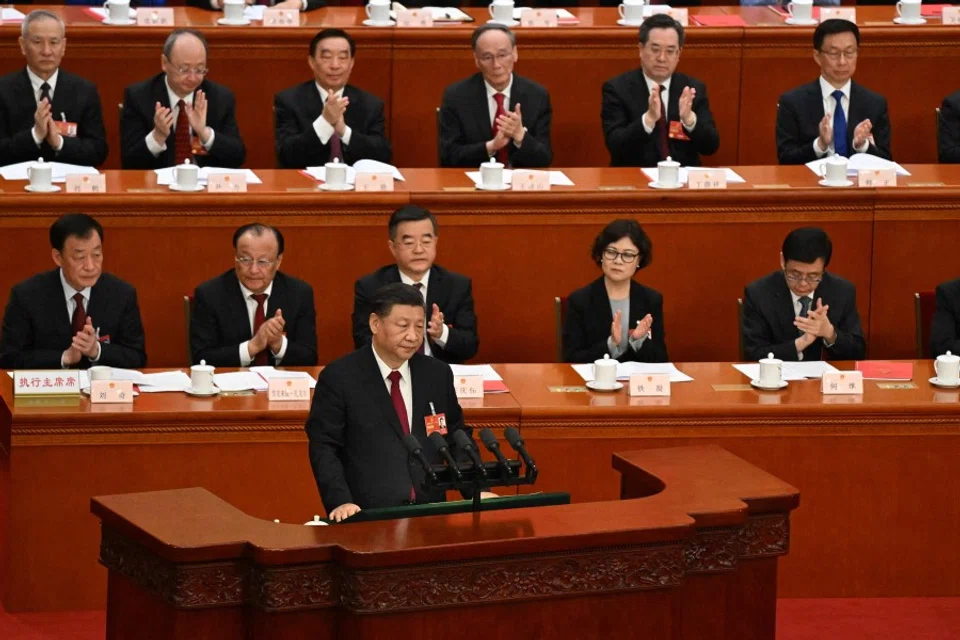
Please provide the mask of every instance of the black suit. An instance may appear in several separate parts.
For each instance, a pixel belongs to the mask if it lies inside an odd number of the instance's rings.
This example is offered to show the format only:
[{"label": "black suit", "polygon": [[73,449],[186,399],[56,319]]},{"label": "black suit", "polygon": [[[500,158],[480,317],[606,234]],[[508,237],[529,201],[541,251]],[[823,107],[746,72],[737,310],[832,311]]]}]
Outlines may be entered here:
[{"label": "black suit", "polygon": [[[247,306],[235,270],[230,270],[200,285],[195,289],[191,320],[191,345],[194,364],[204,360],[211,365],[225,367],[240,367],[239,346],[252,338],[252,329]],[[267,300],[265,319],[273,318],[278,308],[282,311],[288,344],[283,358],[279,364],[267,348],[268,364],[290,366],[315,366],[318,360],[314,298],[312,287],[303,281],[278,271],[274,276],[272,290]]]},{"label": "black suit", "polygon": [[[424,474],[421,466],[409,454],[402,440],[403,430],[370,345],[330,363],[320,374],[306,428],[309,441],[310,461],[324,505],[328,513],[343,504],[352,503],[364,509],[403,505],[409,500],[411,486],[416,489],[417,502],[443,502],[446,494],[441,490],[426,490],[423,486]],[[464,425],[462,412],[454,391],[452,370],[445,363],[416,353],[409,362],[412,387],[412,412],[411,433],[420,440],[424,454],[431,464],[441,464],[441,457],[427,437],[424,416],[430,413],[430,402],[438,414],[445,413],[451,449],[455,449],[451,432],[457,429],[471,430]]]},{"label": "black suit", "polygon": [[[743,334],[746,359],[756,361],[772,353],[776,358],[786,361],[797,361],[798,357],[794,342],[800,334],[794,323],[796,313],[791,294],[782,271],[777,271],[752,283],[745,288],[743,302]],[[819,298],[829,308],[827,316],[837,333],[837,339],[833,347],[824,352],[822,339],[818,338],[803,351],[804,361],[825,359],[825,355],[834,360],[857,360],[865,358],[865,342],[856,305],[856,294],[854,285],[845,279],[827,272],[814,292],[810,295],[813,308]]]},{"label": "black suit", "polygon": [[940,111],[938,139],[939,163],[960,163],[960,90],[945,98],[942,103]]},{"label": "black suit", "polygon": [[[149,80],[126,87],[124,94],[124,108],[121,122],[122,168],[127,169],[156,169],[175,165],[175,130],[172,129],[166,141],[166,150],[155,157],[148,149],[144,138],[154,129],[155,106],[157,102],[167,108],[171,107],[164,74],[160,73]],[[206,155],[195,155],[196,164],[200,166],[239,168],[245,161],[245,147],[240,135],[235,116],[235,97],[228,88],[205,79],[198,88],[205,93],[207,100],[207,115],[206,124],[215,131],[214,143]]]},{"label": "black suit", "polygon": [[[222,11],[222,0],[220,0],[218,8],[212,7],[209,0],[186,0],[185,2],[186,6],[190,6],[202,9],[217,11]],[[326,0],[307,0],[307,5],[305,10],[309,11],[326,6]],[[270,5],[271,6],[275,5],[280,0],[271,0]]]},{"label": "black suit", "polygon": [[[279,166],[283,168],[303,168],[309,166],[321,166],[330,160],[330,139],[326,144],[322,144],[312,124],[322,114],[324,105],[316,83],[309,81],[276,94],[274,101],[276,152]],[[384,104],[381,99],[347,84],[342,95],[350,101],[344,116],[345,123],[351,130],[350,145],[342,145],[343,161],[350,164],[362,159],[371,159],[389,163],[392,156],[391,144],[385,135]]]},{"label": "black suit", "polygon": [[[819,79],[798,87],[780,96],[777,113],[776,134],[778,160],[781,165],[804,164],[818,159],[812,145],[819,136],[819,125],[825,114],[823,95]],[[851,82],[847,120],[847,140],[848,156],[855,154],[853,147],[853,137],[856,126],[865,119],[871,120],[874,142],[870,143],[866,152],[890,160],[890,125],[886,98],[855,83]]]},{"label": "black suit", "polygon": [[960,355],[960,278],[939,285],[936,289],[936,304],[930,331],[930,343],[933,358],[942,355],[949,351],[955,355]]},{"label": "black suit", "polygon": [[[475,356],[479,345],[471,279],[467,277],[447,270],[434,264],[430,271],[427,290],[426,313],[428,322],[433,304],[437,304],[446,322],[450,326],[447,343],[442,348],[431,340],[430,345],[433,356],[450,364],[461,363]],[[396,265],[388,265],[356,281],[354,305],[352,317],[354,345],[358,348],[370,343],[372,336],[369,327],[369,317],[372,310],[371,301],[377,290],[388,284],[401,282],[399,270]]]},{"label": "black suit", "polygon": [[[14,286],[6,308],[0,340],[0,368],[13,369],[60,369],[63,352],[70,347],[74,335],[58,268],[34,276]],[[85,312],[95,328],[99,328],[101,350],[100,359],[94,364],[125,368],[140,368],[146,365],[144,334],[135,287],[108,273],[103,273],[92,288]],[[86,356],[70,368],[88,368],[92,364]]]},{"label": "black suit", "polygon": [[[486,150],[486,142],[494,138],[486,86],[481,72],[447,87],[444,92],[440,109],[439,129],[442,167],[459,167],[476,168],[491,157]],[[511,141],[506,145],[510,166],[523,168],[546,167],[551,164],[553,157],[550,138],[552,111],[549,94],[544,87],[530,80],[514,74],[510,94],[509,104],[504,105],[505,110],[512,111],[520,103],[522,123],[527,129],[522,144],[519,148]]]},{"label": "black suit", "polygon": [[[642,70],[636,69],[615,77],[604,84],[602,90],[602,123],[606,144],[611,157],[611,166],[628,166],[655,167],[662,158],[658,146],[660,123],[656,125],[649,135],[644,128],[643,115],[648,109],[650,95]],[[710,108],[705,84],[684,74],[674,73],[671,79],[668,97],[667,120],[679,122],[679,99],[686,86],[696,90],[692,108],[697,120],[694,131],[682,130],[689,140],[668,138],[668,146],[671,158],[685,166],[701,166],[700,155],[711,155],[719,149],[720,139]]]},{"label": "black suit", "polygon": [[0,78],[0,164],[11,164],[43,158],[47,161],[93,166],[101,165],[106,159],[108,151],[100,101],[96,86],[92,83],[63,69],[59,69],[51,107],[53,119],[60,121],[64,115],[67,121],[77,124],[77,137],[63,137],[63,145],[60,151],[56,151],[44,140],[37,147],[31,132],[34,125],[37,102],[26,68]]},{"label": "black suit", "polygon": [[[609,353],[607,341],[610,336],[613,315],[603,276],[589,284],[571,293],[567,300],[567,312],[563,327],[563,343],[564,361],[574,363],[592,362]],[[663,299],[661,293],[631,280],[628,326],[632,328],[649,313],[653,319],[651,330],[652,337],[645,340],[637,352],[629,345],[617,361],[668,362],[663,315]]]}]

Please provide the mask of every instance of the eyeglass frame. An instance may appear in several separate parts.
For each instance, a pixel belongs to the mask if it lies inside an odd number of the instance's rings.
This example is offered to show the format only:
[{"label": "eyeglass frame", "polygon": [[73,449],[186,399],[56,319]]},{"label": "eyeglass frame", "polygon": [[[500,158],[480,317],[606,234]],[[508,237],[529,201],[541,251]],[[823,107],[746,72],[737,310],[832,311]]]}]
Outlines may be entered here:
[{"label": "eyeglass frame", "polygon": [[641,254],[640,252],[635,253],[629,252],[621,252],[612,247],[607,247],[601,252],[602,257],[610,262],[615,262],[619,258],[625,264],[632,264],[640,258]]},{"label": "eyeglass frame", "polygon": [[851,51],[830,51],[818,50],[818,53],[826,57],[834,62],[839,62],[842,57],[852,61],[857,59],[859,54],[859,47]]},{"label": "eyeglass frame", "polygon": [[265,270],[272,268],[279,263],[280,257],[273,260],[255,260],[252,258],[244,256],[235,256],[235,263],[246,269],[250,269],[255,265],[259,267],[260,269]]},{"label": "eyeglass frame", "polygon": [[507,53],[502,51],[495,54],[474,54],[478,62],[479,63],[486,66],[492,64],[495,60],[502,64],[504,63],[514,55],[515,48],[511,48]]},{"label": "eyeglass frame", "polygon": [[173,71],[177,73],[177,75],[184,76],[188,75],[192,73],[200,77],[205,77],[210,71],[209,67],[197,68],[193,68],[181,66],[177,66],[175,67],[170,59],[165,56],[164,57],[171,69]]},{"label": "eyeglass frame", "polygon": [[812,285],[819,285],[823,280],[825,275],[825,271],[818,274],[804,274],[794,271],[789,271],[783,268],[782,271],[786,281],[795,284],[801,282],[805,282]]}]

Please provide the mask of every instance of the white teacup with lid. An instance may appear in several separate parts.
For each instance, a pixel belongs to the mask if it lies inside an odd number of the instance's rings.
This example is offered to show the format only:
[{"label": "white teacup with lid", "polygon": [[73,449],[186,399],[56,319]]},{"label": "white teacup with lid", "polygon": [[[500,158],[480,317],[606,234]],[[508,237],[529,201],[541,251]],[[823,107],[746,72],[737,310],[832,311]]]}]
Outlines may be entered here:
[{"label": "white teacup with lid", "polygon": [[774,353],[768,353],[768,357],[759,360],[759,375],[758,382],[759,386],[766,388],[777,388],[781,386],[782,382],[782,369],[783,361],[774,357]]},{"label": "white teacup with lid", "polygon": [[594,382],[594,386],[601,388],[611,389],[617,386],[617,369],[618,361],[614,359],[610,358],[609,354],[605,354],[603,358],[595,360],[593,364]]},{"label": "white teacup with lid", "polygon": [[679,175],[680,163],[672,159],[669,155],[666,160],[658,162],[658,177],[657,181],[660,186],[665,187],[675,187],[679,185],[680,179]]},{"label": "white teacup with lid", "polygon": [[347,165],[341,162],[336,157],[334,160],[325,164],[325,183],[328,188],[341,189],[345,187],[347,183]]},{"label": "white teacup with lid", "polygon": [[947,386],[960,385],[960,356],[955,355],[948,351],[946,353],[937,357],[934,363],[934,367],[936,374],[936,380],[940,383]]},{"label": "white teacup with lid", "polygon": [[188,159],[186,159],[183,164],[177,165],[174,169],[174,181],[177,187],[183,190],[192,190],[197,188],[199,179],[199,168]]},{"label": "white teacup with lid", "polygon": [[490,160],[481,164],[480,167],[481,183],[483,187],[496,189],[504,187],[503,175],[504,165],[491,157]]},{"label": "white teacup with lid", "polygon": [[201,360],[201,364],[191,366],[191,391],[196,394],[212,394],[214,391],[214,377],[215,367],[206,364],[205,360]]},{"label": "white teacup with lid", "polygon": [[53,190],[52,179],[52,164],[45,162],[41,156],[37,161],[31,164],[27,168],[27,174],[30,184],[31,189],[36,191]]}]

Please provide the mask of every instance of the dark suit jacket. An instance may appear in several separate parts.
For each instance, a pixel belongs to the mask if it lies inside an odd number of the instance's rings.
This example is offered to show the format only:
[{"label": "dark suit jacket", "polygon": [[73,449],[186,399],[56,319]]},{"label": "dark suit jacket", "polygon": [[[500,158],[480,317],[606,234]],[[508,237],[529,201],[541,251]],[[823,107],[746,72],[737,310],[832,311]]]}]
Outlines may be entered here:
[{"label": "dark suit jacket", "polygon": [[[604,84],[602,90],[602,122],[606,144],[611,157],[611,166],[628,166],[655,167],[661,159],[658,147],[659,130],[655,127],[651,134],[646,134],[641,116],[648,110],[649,94],[642,70],[636,69],[615,77]],[[713,155],[719,147],[720,139],[710,108],[705,84],[682,73],[674,73],[671,80],[668,98],[667,117],[669,121],[679,121],[679,99],[686,86],[697,90],[692,107],[697,119],[693,132],[684,131],[691,140],[667,139],[671,158],[685,166],[701,166],[700,155]]]},{"label": "dark suit jacket", "polygon": [[949,351],[956,355],[960,355],[960,278],[939,285],[936,289],[936,304],[930,331],[930,343],[932,354],[934,358]]},{"label": "dark suit jacket", "polygon": [[67,120],[78,124],[76,137],[64,137],[63,147],[58,153],[44,140],[38,148],[34,141],[32,131],[37,104],[26,68],[0,78],[0,164],[11,164],[43,158],[47,161],[93,166],[101,165],[105,161],[108,151],[99,95],[94,84],[61,68],[58,74],[56,87],[53,93],[52,113],[55,120],[61,120],[61,114],[65,115]]},{"label": "dark suit jacket", "polygon": [[[427,292],[426,311],[428,322],[433,304],[437,304],[450,328],[447,343],[442,347],[431,341],[430,347],[434,356],[442,361],[453,364],[461,363],[475,356],[478,349],[477,319],[474,310],[471,279],[467,277],[447,270],[435,264],[431,267]],[[356,281],[354,306],[352,318],[355,348],[370,344],[372,337],[369,327],[369,317],[372,310],[370,301],[378,289],[388,284],[401,282],[397,265],[388,265]]]},{"label": "dark suit jacket", "polygon": [[[812,143],[819,135],[819,124],[825,114],[821,87],[819,79],[791,90],[780,97],[777,113],[776,136],[779,164],[803,164],[817,159]],[[856,126],[865,119],[871,119],[874,142],[870,144],[866,152],[890,160],[890,125],[886,98],[863,87],[855,82],[851,82],[849,110],[847,121],[847,143],[850,156],[853,152],[853,136]]]},{"label": "dark suit jacket", "polygon": [[[786,361],[797,361],[798,357],[794,343],[800,332],[793,324],[796,316],[790,291],[782,271],[777,271],[752,283],[745,288],[743,302],[743,331],[746,359],[754,361],[764,358],[772,352],[776,358]],[[865,358],[865,342],[856,305],[855,286],[845,279],[827,272],[812,296],[814,306],[819,297],[829,307],[828,318],[835,328],[838,336],[833,348],[824,351],[822,339],[818,339],[803,351],[804,361],[825,359],[842,360],[857,360]]]},{"label": "dark suit jacket", "polygon": [[[220,9],[214,9],[208,0],[185,0],[185,5],[213,11],[222,11],[222,0]],[[306,10],[309,11],[326,6],[326,0],[308,0]],[[280,0],[271,0],[270,5],[273,6]]]},{"label": "dark suit jacket", "polygon": [[[593,362],[609,353],[607,344],[613,317],[603,276],[589,284],[571,293],[567,301],[567,311],[563,329],[563,348],[565,361],[573,363]],[[638,352],[629,345],[618,361],[668,362],[663,315],[663,299],[661,293],[631,280],[629,312],[629,327],[635,327],[637,322],[650,313],[653,319],[651,330],[652,337],[645,340]]]},{"label": "dark suit jacket", "polygon": [[[157,102],[166,107],[171,107],[165,81],[165,74],[161,73],[146,81],[126,87],[124,94],[124,108],[121,123],[122,168],[127,169],[155,169],[173,166],[175,162],[175,131],[171,130],[166,142],[166,151],[155,157],[146,146],[145,138],[154,128],[155,106]],[[208,104],[207,125],[216,132],[213,145],[207,154],[195,156],[196,164],[202,166],[237,168],[245,162],[245,147],[240,135],[235,116],[235,97],[228,88],[205,79],[198,88],[206,94]]]},{"label": "dark suit jacket", "polygon": [[[309,166],[321,166],[330,160],[330,143],[322,144],[313,127],[313,122],[322,114],[324,104],[314,81],[310,81],[275,94],[274,105],[276,150],[278,165],[283,168],[303,168]],[[349,104],[344,116],[345,123],[352,129],[349,145],[342,145],[344,163],[351,164],[362,159],[371,159],[389,163],[392,156],[391,146],[385,135],[384,104],[381,99],[347,84],[343,96],[349,99]]]},{"label": "dark suit jacket", "polygon": [[942,102],[939,121],[938,150],[940,163],[960,163],[960,90],[945,98]]},{"label": "dark suit jacket", "polygon": [[[482,74],[478,72],[472,76],[447,87],[444,93],[440,110],[439,130],[441,150],[441,167],[476,167],[490,159],[484,144],[493,138],[493,133],[486,89]],[[514,73],[509,102],[505,109],[512,111],[518,102],[521,107],[521,116],[523,124],[527,129],[522,145],[518,148],[512,141],[507,144],[509,163],[512,167],[528,168],[549,166],[553,158],[550,136],[552,113],[549,94],[544,87]]]},{"label": "dark suit jacket", "polygon": [[[73,333],[58,268],[34,276],[16,285],[12,289],[3,320],[2,333],[0,337],[0,368],[13,369],[60,369],[62,353],[72,344]],[[124,368],[140,368],[146,365],[144,333],[135,288],[111,274],[103,273],[92,288],[86,311],[94,326],[100,330],[101,355],[96,364]],[[88,368],[92,363],[84,356],[73,368]]]},{"label": "dark suit jacket", "polygon": [[[191,321],[191,345],[194,364],[204,360],[211,365],[225,367],[240,367],[239,345],[253,337],[247,308],[235,270],[230,270],[199,285],[195,290]],[[277,309],[281,309],[285,324],[285,331],[288,341],[287,350],[280,364],[287,366],[315,366],[318,360],[314,298],[312,287],[303,281],[278,271],[274,276],[272,292],[267,300],[266,319],[273,317]],[[273,357],[268,348],[268,360],[271,365],[277,365]]]},{"label": "dark suit jacket", "polygon": [[[416,489],[417,502],[443,502],[446,492],[425,489],[423,468],[408,453],[404,445],[402,428],[370,346],[366,346],[327,365],[320,374],[306,428],[309,441],[310,461],[324,505],[328,513],[342,504],[353,503],[365,509],[403,505],[409,500],[411,485]],[[421,442],[424,454],[432,465],[443,462],[427,436],[424,416],[430,412],[429,403],[433,403],[437,413],[445,413],[451,452],[462,459],[462,452],[457,452],[452,435],[455,429],[472,430],[464,425],[462,411],[455,394],[452,371],[447,364],[416,353],[409,362],[412,381],[412,416],[411,431]]]}]

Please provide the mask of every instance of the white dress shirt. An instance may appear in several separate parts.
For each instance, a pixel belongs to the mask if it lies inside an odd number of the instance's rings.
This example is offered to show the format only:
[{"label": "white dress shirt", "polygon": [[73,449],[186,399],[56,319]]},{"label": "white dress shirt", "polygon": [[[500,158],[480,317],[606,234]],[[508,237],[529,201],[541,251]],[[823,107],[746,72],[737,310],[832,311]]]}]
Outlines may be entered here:
[{"label": "white dress shirt", "polygon": [[[670,88],[672,76],[661,83],[657,83],[643,73],[649,96],[652,95],[655,87],[659,86],[663,86],[664,90],[661,96],[661,108],[663,112],[665,120],[669,123],[669,113],[667,107],[669,100]],[[697,123],[696,112],[690,111],[694,121],[692,125],[688,127],[683,123],[681,123],[686,131],[691,133],[695,128]],[[642,118],[641,120],[645,131],[648,135],[652,133],[655,127],[648,127],[646,120]],[[666,99],[662,98],[666,95]]]},{"label": "white dress shirt", "polygon": [[[402,283],[415,286],[418,282],[421,286],[420,292],[426,306],[427,295],[429,284],[430,273],[429,269],[419,281],[414,280],[398,269]],[[427,330],[432,313],[432,309],[425,307],[425,319],[426,323],[424,341],[424,353],[429,356],[433,355],[430,346],[430,339]],[[439,347],[444,348],[450,334],[448,325],[444,323],[442,329],[442,333],[440,338],[434,341]]]},{"label": "white dress shirt", "polygon": [[[398,383],[400,387],[400,392],[403,399],[406,410],[408,424],[412,433],[413,421],[412,411],[413,405],[412,388],[412,384],[409,361],[404,361],[398,370],[400,372],[401,378]],[[385,384],[388,395],[391,394],[393,382],[387,378],[393,370],[383,361],[377,352],[376,347],[371,343],[372,350],[383,380]]]},{"label": "white dress shirt", "polygon": [[[173,118],[173,126],[172,130],[175,131],[177,120],[179,116],[179,111],[178,102],[182,99],[186,105],[192,106],[194,99],[194,92],[190,93],[188,96],[181,98],[171,89],[166,77],[164,81]],[[154,157],[158,156],[167,149],[166,141],[162,144],[158,144],[152,134],[152,130],[146,136],[145,140],[147,148]],[[208,151],[213,147],[215,136],[215,132],[212,127],[208,127],[210,130],[210,136],[206,143],[203,143],[203,148]]]},{"label": "white dress shirt", "polygon": [[[819,80],[823,98],[824,114],[833,114],[838,106],[836,100],[832,94],[837,89],[821,76]],[[843,94],[839,107],[843,110],[844,118],[847,124],[847,130],[851,131],[860,123],[851,123],[849,119],[849,112],[851,81],[849,80],[839,89]],[[813,140],[813,148],[818,158],[828,155],[835,155],[835,149],[833,142],[825,150],[820,146],[819,135]],[[864,153],[869,148],[870,140],[866,139],[860,148],[854,147],[855,152]]]},{"label": "white dress shirt", "polygon": [[[313,127],[322,144],[326,145],[335,132],[335,127],[326,120],[321,112],[320,116],[313,122]],[[342,145],[349,145],[352,134],[352,129],[345,125],[344,135],[340,137]],[[319,85],[319,83],[314,83],[317,88],[324,106],[328,98],[329,92]],[[342,99],[344,88],[342,87],[334,93],[334,96]]]},{"label": "white dress shirt", "polygon": [[[38,105],[41,99],[42,89],[42,85],[45,81],[49,86],[49,96],[52,103],[59,73],[58,68],[49,79],[44,80],[35,74],[28,66],[26,70],[33,90],[35,99]],[[32,137],[38,148],[40,147],[43,141],[37,134],[35,125],[31,130]],[[59,136],[59,145],[55,147],[55,151],[59,152],[62,148],[64,143],[63,137]],[[55,120],[58,114],[52,113]],[[65,119],[61,113],[61,118]]]},{"label": "white dress shirt", "polygon": [[[239,284],[247,308],[249,321],[251,329],[251,335],[254,335],[254,323],[255,315],[258,304],[252,297],[255,294],[242,284]],[[253,363],[255,358],[250,356],[248,348],[249,341],[245,341],[239,345],[239,352],[240,366],[247,367]],[[281,362],[287,349],[288,343],[286,335],[283,335],[281,347],[279,351],[275,353],[271,352],[276,359],[277,365]],[[267,297],[264,301],[264,311],[265,321],[270,319],[266,315],[269,304],[269,298],[272,292],[272,287],[273,283],[272,281],[263,292]]]},{"label": "white dress shirt", "polygon": [[[62,268],[59,271],[59,275],[66,301],[67,316],[69,321],[72,322],[73,315],[77,304],[73,297],[79,292],[83,297],[83,306],[85,313],[89,305],[89,301],[91,293],[91,288],[87,287],[79,291],[75,290],[66,280]],[[101,353],[101,346],[99,342],[99,335],[97,335],[97,353],[95,358],[89,359],[94,363],[100,360]],[[61,361],[61,366],[66,369],[68,365],[64,363],[62,354]],[[99,327],[96,332],[99,334]]]}]

